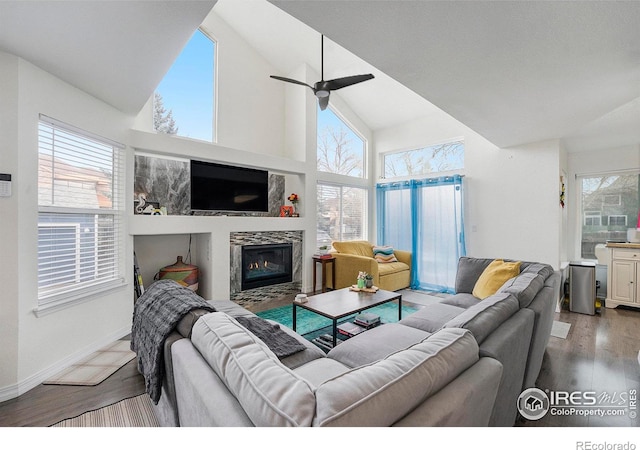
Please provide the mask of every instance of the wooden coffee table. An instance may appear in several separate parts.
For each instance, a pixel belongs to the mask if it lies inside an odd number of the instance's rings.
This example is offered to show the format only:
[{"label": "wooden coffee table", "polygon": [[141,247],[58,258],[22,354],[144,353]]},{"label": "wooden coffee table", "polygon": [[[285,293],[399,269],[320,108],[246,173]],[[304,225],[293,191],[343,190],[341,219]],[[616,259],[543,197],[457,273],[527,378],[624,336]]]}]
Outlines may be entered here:
[{"label": "wooden coffee table", "polygon": [[293,302],[293,330],[296,331],[296,324],[297,308],[302,308],[308,310],[332,320],[332,343],[334,348],[337,342],[337,323],[339,319],[388,302],[398,300],[398,320],[402,319],[402,297],[400,293],[382,290],[372,293],[361,291],[352,291],[348,288],[345,288],[316,295],[309,297],[307,303],[302,303]]}]

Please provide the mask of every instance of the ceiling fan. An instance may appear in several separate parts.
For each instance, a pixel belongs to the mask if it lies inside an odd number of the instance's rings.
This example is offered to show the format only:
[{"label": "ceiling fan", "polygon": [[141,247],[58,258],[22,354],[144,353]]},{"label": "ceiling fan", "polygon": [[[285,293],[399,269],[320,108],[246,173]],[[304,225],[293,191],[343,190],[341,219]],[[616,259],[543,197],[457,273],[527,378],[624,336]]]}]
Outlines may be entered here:
[{"label": "ceiling fan", "polygon": [[288,78],[272,75],[270,77],[278,80],[301,85],[309,87],[318,99],[319,106],[321,110],[325,110],[328,105],[330,92],[336,90],[375,78],[372,74],[367,74],[350,76],[324,81],[324,53],[323,49],[324,35],[321,35],[321,80],[311,86],[303,82]]}]

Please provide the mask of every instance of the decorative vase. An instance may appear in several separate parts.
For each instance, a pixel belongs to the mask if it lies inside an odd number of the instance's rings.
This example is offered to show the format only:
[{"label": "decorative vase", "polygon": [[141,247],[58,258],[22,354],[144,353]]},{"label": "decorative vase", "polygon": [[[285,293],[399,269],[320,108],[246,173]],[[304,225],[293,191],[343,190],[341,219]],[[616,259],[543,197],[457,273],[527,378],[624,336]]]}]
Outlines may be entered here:
[{"label": "decorative vase", "polygon": [[164,267],[157,273],[155,279],[171,279],[175,281],[179,284],[197,292],[198,286],[198,280],[199,270],[197,266],[184,263],[182,256],[178,256],[175,264]]},{"label": "decorative vase", "polygon": [[297,202],[292,202],[293,210],[292,216],[295,217],[299,217],[299,214],[297,208]]},{"label": "decorative vase", "polygon": [[366,279],[366,280],[365,284],[366,288],[372,288],[373,286],[373,279]]},{"label": "decorative vase", "polygon": [[357,286],[360,290],[361,289],[365,287],[365,280],[363,279],[358,279],[357,282]]}]

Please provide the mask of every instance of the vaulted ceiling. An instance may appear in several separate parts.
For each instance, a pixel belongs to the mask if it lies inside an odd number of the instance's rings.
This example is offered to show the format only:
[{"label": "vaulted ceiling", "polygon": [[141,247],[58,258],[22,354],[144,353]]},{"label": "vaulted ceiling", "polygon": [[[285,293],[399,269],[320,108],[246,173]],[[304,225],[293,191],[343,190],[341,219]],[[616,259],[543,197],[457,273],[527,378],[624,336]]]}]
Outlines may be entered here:
[{"label": "vaulted ceiling", "polygon": [[85,91],[126,113],[137,114],[144,105],[193,34],[215,4],[215,0],[179,1],[0,1],[0,50],[19,56],[80,89]]},{"label": "vaulted ceiling", "polygon": [[304,63],[319,73],[320,32],[328,37],[325,47],[325,79],[372,71],[376,79],[343,90],[339,94],[371,129],[376,130],[429,114],[436,106],[502,148],[549,139],[562,139],[569,151],[606,149],[640,143],[640,1],[475,1],[237,0],[157,1],[0,1],[0,50],[16,54],[127,113],[134,114],[140,110],[193,33],[213,9],[284,76]]},{"label": "vaulted ceiling", "polygon": [[640,144],[640,1],[609,1],[347,1],[325,0],[294,1],[270,0],[275,5],[328,37],[451,115],[498,146],[504,147],[550,139],[563,139],[569,150],[603,149]]}]

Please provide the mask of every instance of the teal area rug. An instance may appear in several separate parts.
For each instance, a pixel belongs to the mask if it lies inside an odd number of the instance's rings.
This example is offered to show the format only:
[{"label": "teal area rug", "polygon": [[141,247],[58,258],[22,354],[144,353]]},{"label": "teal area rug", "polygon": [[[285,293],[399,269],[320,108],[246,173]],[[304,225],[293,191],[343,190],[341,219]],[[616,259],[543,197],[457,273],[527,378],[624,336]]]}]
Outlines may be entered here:
[{"label": "teal area rug", "polygon": [[[332,321],[320,315],[298,307],[297,312],[297,332],[309,340],[323,334],[331,334]],[[265,319],[272,320],[293,329],[292,304],[256,313],[259,316]],[[392,323],[398,321],[398,307],[396,303],[386,303],[381,305],[368,309],[366,311],[380,316],[382,323]],[[402,305],[402,317],[404,318],[416,312],[417,308],[405,305]],[[352,320],[356,314],[339,319],[339,323]]]}]

